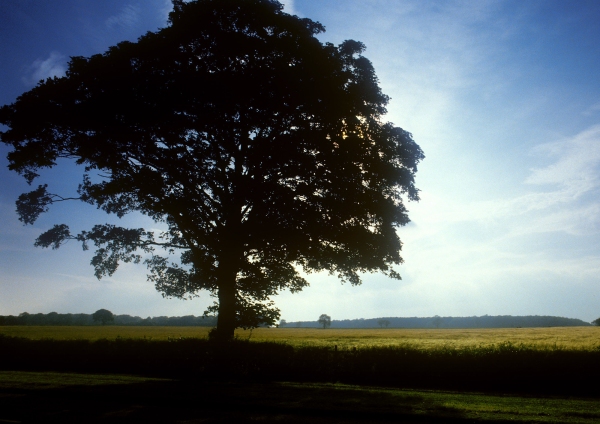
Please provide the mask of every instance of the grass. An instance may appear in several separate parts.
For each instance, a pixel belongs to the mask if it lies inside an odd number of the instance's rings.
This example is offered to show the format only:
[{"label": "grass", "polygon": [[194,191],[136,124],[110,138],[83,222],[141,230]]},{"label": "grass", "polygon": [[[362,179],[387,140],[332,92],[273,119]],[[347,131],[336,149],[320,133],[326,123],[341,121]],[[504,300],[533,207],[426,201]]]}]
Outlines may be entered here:
[{"label": "grass", "polygon": [[76,386],[96,386],[117,385],[136,384],[153,381],[168,381],[165,379],[160,379],[148,377],[136,376],[117,374],[93,374],[49,372],[0,371],[0,391],[7,390],[45,390],[66,388]]},{"label": "grass", "polygon": [[[376,346],[408,346],[419,349],[444,348],[464,349],[510,343],[514,345],[525,345],[545,349],[552,348],[574,350],[600,350],[600,327],[551,327],[547,328],[478,329],[337,329],[295,328],[260,328],[249,331],[239,330],[235,334],[241,340],[280,342],[295,346],[315,346],[332,347],[337,345],[339,349],[349,350],[355,348],[359,349]],[[155,327],[113,326],[0,326],[0,334],[13,337],[22,337],[35,340],[46,339],[64,340],[137,339],[164,340],[186,338],[207,338],[209,327]]]},{"label": "grass", "polygon": [[177,423],[188,422],[220,423],[231,422],[294,423],[360,423],[364,422],[445,423],[502,423],[506,422],[587,424],[600,421],[600,402],[596,399],[501,395],[469,392],[398,389],[343,384],[286,382],[272,383],[152,379],[118,375],[31,372],[0,372],[0,422],[153,422]]},{"label": "grass", "polygon": [[568,399],[552,397],[530,397],[495,395],[473,392],[438,391],[426,390],[404,390],[374,387],[355,386],[339,384],[298,385],[293,383],[284,383],[293,386],[299,386],[305,389],[312,387],[316,390],[334,389],[343,393],[339,397],[346,403],[356,403],[360,404],[366,393],[387,398],[385,403],[394,405],[395,408],[409,410],[415,415],[457,417],[487,421],[492,420],[501,420],[521,422],[539,422],[588,423],[600,421],[600,403],[595,399],[580,399],[574,398]]}]

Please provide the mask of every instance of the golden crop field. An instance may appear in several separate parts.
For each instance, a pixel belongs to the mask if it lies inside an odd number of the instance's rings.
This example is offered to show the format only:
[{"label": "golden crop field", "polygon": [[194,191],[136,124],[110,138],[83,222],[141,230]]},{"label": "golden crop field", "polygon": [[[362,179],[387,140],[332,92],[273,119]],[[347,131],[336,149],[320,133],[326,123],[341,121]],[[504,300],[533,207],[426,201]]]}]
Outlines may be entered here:
[{"label": "golden crop field", "polygon": [[[312,345],[317,346],[337,346],[341,349],[359,348],[373,346],[409,346],[422,349],[479,347],[509,342],[518,345],[522,344],[542,348],[577,349],[600,349],[600,327],[551,327],[546,328],[476,329],[328,329],[306,328],[259,328],[252,330],[238,330],[235,335],[242,340],[280,342],[300,346]],[[0,334],[33,339],[84,339],[91,340],[120,338],[162,340],[184,338],[205,338],[210,330],[206,327],[85,326],[0,326]]]},{"label": "golden crop field", "polygon": [[281,328],[267,329],[255,329],[250,336],[249,331],[239,331],[237,335],[241,338],[248,337],[252,340],[261,340],[280,341],[293,344],[336,345],[341,348],[373,346],[407,345],[420,348],[453,347],[457,348],[483,346],[508,342],[515,344],[535,345],[541,347],[552,347],[572,349],[590,349],[600,347],[600,327],[551,327],[547,328],[474,329],[320,329]]},{"label": "golden crop field", "polygon": [[69,340],[78,339],[91,340],[106,339],[113,340],[117,338],[132,339],[139,339],[166,340],[170,338],[203,338],[207,337],[210,328],[206,327],[179,327],[175,326],[171,327],[161,326],[116,326],[109,325],[105,326],[0,326],[0,333],[8,336],[29,338],[30,339],[46,339]]}]

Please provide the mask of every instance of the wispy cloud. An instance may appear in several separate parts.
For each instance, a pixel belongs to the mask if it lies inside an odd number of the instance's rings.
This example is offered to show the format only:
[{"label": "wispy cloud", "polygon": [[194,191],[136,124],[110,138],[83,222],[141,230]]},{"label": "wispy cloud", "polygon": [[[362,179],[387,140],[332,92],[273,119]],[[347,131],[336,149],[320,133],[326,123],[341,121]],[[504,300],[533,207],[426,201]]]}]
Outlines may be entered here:
[{"label": "wispy cloud", "polygon": [[[499,197],[487,200],[474,200],[466,204],[458,203],[440,194],[430,193],[422,193],[422,204],[411,206],[418,212],[414,219],[427,227],[433,225],[445,226],[451,223],[474,222],[489,226],[502,224],[511,227],[514,232],[518,227],[529,232],[562,231],[573,232],[584,225],[590,228],[596,228],[595,222],[600,221],[600,199],[590,195],[600,188],[600,124],[589,128],[571,137],[558,141],[538,145],[532,149],[532,156],[550,161],[546,166],[531,169],[529,174],[511,197]],[[560,221],[564,225],[557,225]]]},{"label": "wispy cloud", "polygon": [[600,102],[597,102],[584,111],[583,114],[585,116],[591,116],[596,115],[600,113]]},{"label": "wispy cloud", "polygon": [[597,275],[600,265],[600,258],[595,251],[593,241],[600,230],[600,179],[597,174],[600,163],[600,124],[588,128],[570,137],[536,146],[532,150],[532,156],[547,161],[546,165],[533,168],[512,196],[502,196],[489,200],[474,200],[465,204],[437,193],[423,193],[423,202],[412,206],[416,226],[408,226],[400,231],[405,245],[406,266],[402,272],[407,281],[416,281],[417,292],[426,283],[431,293],[427,305],[439,303],[456,315],[457,308],[448,304],[448,296],[458,296],[468,300],[460,307],[478,313],[477,306],[489,300],[489,308],[510,302],[508,292],[500,290],[500,286],[513,285],[513,297],[526,301],[532,288],[554,283],[572,301],[579,298],[561,285],[567,280],[570,284],[579,284]]},{"label": "wispy cloud", "polygon": [[582,132],[571,138],[551,143],[543,144],[537,147],[533,152],[557,159],[554,163],[546,167],[532,170],[532,174],[525,182],[529,184],[545,185],[547,184],[565,187],[576,197],[599,185],[598,168],[600,164],[600,125],[596,125]]},{"label": "wispy cloud", "polygon": [[173,5],[171,1],[172,0],[163,0],[161,4],[158,7],[158,14],[159,18],[165,22],[167,22],[169,15],[169,14],[173,9]]},{"label": "wispy cloud", "polygon": [[135,26],[138,22],[140,18],[140,7],[132,4],[128,4],[123,7],[119,13],[108,18],[105,22],[106,27],[111,30],[117,28],[122,27],[129,28]]},{"label": "wispy cloud", "polygon": [[66,69],[66,57],[58,52],[52,51],[47,59],[37,59],[27,68],[26,73],[22,78],[23,83],[28,86],[34,85],[41,80],[53,77],[59,77],[64,76]]}]

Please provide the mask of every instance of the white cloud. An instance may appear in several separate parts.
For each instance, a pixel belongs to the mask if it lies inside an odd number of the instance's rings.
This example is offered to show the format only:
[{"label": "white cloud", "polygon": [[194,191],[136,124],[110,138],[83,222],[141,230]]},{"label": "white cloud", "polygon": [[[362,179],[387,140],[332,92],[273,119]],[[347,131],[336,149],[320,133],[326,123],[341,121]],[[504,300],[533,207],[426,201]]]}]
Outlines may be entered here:
[{"label": "white cloud", "polygon": [[281,2],[284,6],[284,12],[289,14],[296,15],[299,13],[295,10],[294,4],[294,0],[280,0],[280,4]]},{"label": "white cloud", "polygon": [[[600,260],[595,247],[600,225],[600,208],[598,168],[600,164],[600,125],[588,128],[571,137],[554,142],[541,144],[533,149],[532,154],[547,161],[546,165],[537,167],[514,188],[514,195],[496,197],[490,200],[457,200],[453,193],[441,193],[434,190],[422,192],[422,202],[410,205],[411,217],[416,223],[398,231],[405,244],[403,256],[406,262],[400,271],[406,281],[415,283],[399,289],[398,293],[409,298],[420,307],[415,314],[431,314],[437,304],[448,314],[460,314],[496,313],[545,313],[558,305],[565,310],[578,302],[585,302],[583,292],[595,291],[588,284],[600,270]],[[550,284],[563,293],[564,299],[550,296],[542,302],[531,300],[531,293]],[[574,284],[590,288],[573,290]],[[500,288],[508,286],[513,287],[513,293]],[[515,310],[501,310],[513,304]],[[543,302],[554,302],[554,306]]]},{"label": "white cloud", "polygon": [[67,69],[66,62],[66,57],[58,52],[52,51],[47,59],[37,59],[27,68],[26,75],[21,79],[27,86],[34,85],[41,80],[54,77],[63,77]]},{"label": "white cloud", "polygon": [[108,29],[114,29],[118,27],[123,27],[128,28],[132,27],[137,24],[140,18],[140,8],[136,5],[129,4],[124,6],[118,14],[110,17],[105,21],[105,24]]},{"label": "white cloud", "polygon": [[567,187],[575,197],[580,195],[599,185],[598,170],[600,163],[600,125],[596,125],[568,139],[556,142],[544,144],[536,147],[535,153],[540,153],[552,158],[557,158],[556,162],[546,167],[532,170],[531,175],[525,183],[538,185],[551,184]]},{"label": "white cloud", "polygon": [[[477,222],[488,225],[502,223],[515,229],[519,221],[531,231],[541,231],[545,224],[564,222],[561,226],[548,225],[547,229],[556,228],[573,232],[575,227],[587,226],[600,219],[600,202],[594,197],[588,199],[589,195],[600,188],[599,170],[600,166],[600,124],[583,131],[572,137],[560,141],[542,144],[535,147],[532,152],[536,156],[554,160],[546,166],[532,169],[530,174],[516,190],[514,197],[501,197],[489,200],[473,200],[467,203],[459,203],[453,200],[452,193],[445,195],[427,192],[422,193],[422,202],[411,207],[417,213],[413,215],[416,222],[426,227],[437,224],[442,225],[461,222]],[[521,221],[514,220],[521,217]]]},{"label": "white cloud", "polygon": [[169,17],[170,12],[173,10],[173,6],[171,0],[163,0],[161,5],[158,6],[158,16],[159,16],[161,20],[167,21]]}]

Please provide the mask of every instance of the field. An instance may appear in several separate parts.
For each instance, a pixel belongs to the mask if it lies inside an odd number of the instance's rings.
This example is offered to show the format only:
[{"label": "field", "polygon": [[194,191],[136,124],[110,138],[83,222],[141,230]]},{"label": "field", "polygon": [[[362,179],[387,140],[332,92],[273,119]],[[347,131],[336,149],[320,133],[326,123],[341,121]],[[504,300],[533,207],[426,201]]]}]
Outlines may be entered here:
[{"label": "field", "polygon": [[211,343],[205,338],[209,329],[198,327],[16,327],[0,327],[0,422],[36,422],[40,421],[87,422],[277,422],[357,423],[362,422],[502,423],[506,422],[551,423],[600,423],[600,328],[588,327],[458,330],[273,328],[237,332],[237,340],[225,345]]},{"label": "field", "polygon": [[[481,347],[508,343],[546,349],[591,350],[600,349],[600,327],[552,327],[546,328],[478,329],[444,329],[440,330],[426,329],[328,329],[306,328],[259,328],[252,330],[236,330],[236,337],[242,340],[277,342],[298,346],[315,346],[332,347],[336,346],[340,349],[347,349],[384,346],[412,347],[420,349],[451,348],[455,349]],[[44,339],[67,340],[134,339],[163,340],[187,338],[207,338],[209,328],[203,327],[83,326],[0,326],[0,334],[37,340]]]}]

